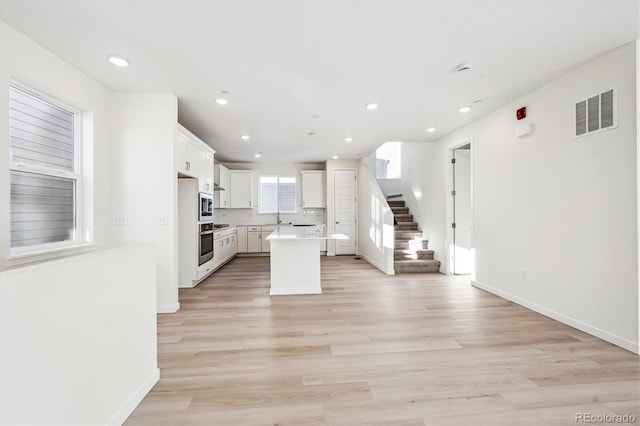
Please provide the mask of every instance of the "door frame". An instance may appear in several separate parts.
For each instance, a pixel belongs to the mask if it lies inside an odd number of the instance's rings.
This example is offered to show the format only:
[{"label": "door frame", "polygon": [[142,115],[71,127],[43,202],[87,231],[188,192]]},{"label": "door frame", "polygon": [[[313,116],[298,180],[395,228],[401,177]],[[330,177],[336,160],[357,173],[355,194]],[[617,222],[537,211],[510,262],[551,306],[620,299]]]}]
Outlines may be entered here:
[{"label": "door frame", "polygon": [[[332,169],[331,174],[331,196],[330,223],[328,228],[331,233],[335,233],[335,212],[336,208],[335,197],[336,197],[335,190],[335,173],[338,171],[353,171],[355,176],[354,184],[355,186],[355,195],[354,210],[355,218],[354,235],[355,255],[359,255],[358,234],[358,229],[359,225],[358,218],[358,195],[359,189],[358,172],[358,168],[354,167],[337,167]],[[335,246],[336,242],[335,240],[328,240],[327,255],[330,256],[335,256],[336,254]],[[329,217],[327,217],[328,221]]]},{"label": "door frame", "polygon": [[451,143],[445,146],[444,154],[445,160],[446,212],[445,236],[446,234],[445,247],[446,262],[444,270],[447,275],[454,275],[454,232],[451,226],[453,220],[454,210],[452,193],[453,189],[453,175],[451,165],[451,160],[453,156],[453,151],[467,144],[471,144],[470,161],[470,172],[471,180],[470,184],[471,228],[471,248],[473,263],[471,270],[471,280],[475,280],[474,230],[474,162],[475,151],[474,148],[473,137],[469,135],[460,140]]}]

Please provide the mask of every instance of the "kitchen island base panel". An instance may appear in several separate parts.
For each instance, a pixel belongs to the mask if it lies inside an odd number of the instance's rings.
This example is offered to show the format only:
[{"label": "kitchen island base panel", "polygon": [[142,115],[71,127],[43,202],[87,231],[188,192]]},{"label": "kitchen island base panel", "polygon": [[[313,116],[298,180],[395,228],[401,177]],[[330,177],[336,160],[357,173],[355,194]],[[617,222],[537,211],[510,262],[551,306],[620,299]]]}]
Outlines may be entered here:
[{"label": "kitchen island base panel", "polygon": [[319,254],[321,239],[301,239],[299,240],[271,240],[271,257],[270,262],[271,286],[270,295],[317,294],[322,294],[321,283],[320,258]]}]

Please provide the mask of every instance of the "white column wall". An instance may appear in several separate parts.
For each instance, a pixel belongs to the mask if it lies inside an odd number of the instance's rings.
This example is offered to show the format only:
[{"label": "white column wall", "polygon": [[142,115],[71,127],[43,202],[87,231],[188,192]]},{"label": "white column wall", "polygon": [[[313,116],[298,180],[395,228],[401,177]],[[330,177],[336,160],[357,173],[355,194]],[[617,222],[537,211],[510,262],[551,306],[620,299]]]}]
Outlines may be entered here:
[{"label": "white column wall", "polygon": [[[177,211],[177,176],[174,165],[174,148],[177,129],[177,99],[175,95],[166,94],[114,93],[113,106],[112,185],[112,215],[129,218],[130,224],[113,226],[113,237],[118,244],[130,244],[151,243],[155,245],[157,258],[157,301],[159,313],[172,313],[179,309],[178,292]],[[168,224],[159,225],[158,221],[159,217],[166,217]]]}]

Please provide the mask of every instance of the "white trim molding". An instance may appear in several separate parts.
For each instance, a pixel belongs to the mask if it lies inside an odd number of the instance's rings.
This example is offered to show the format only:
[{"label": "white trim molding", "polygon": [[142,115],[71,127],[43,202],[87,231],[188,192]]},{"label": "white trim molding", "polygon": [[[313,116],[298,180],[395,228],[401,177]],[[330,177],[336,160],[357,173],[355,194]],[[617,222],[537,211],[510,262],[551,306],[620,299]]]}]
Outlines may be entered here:
[{"label": "white trim molding", "polygon": [[140,385],[135,391],[116,412],[107,423],[109,425],[122,425],[159,380],[160,376],[160,372],[159,368],[155,368],[152,372]]},{"label": "white trim molding", "polygon": [[[384,273],[388,275],[395,275],[395,271],[392,267],[388,269],[381,265],[377,263],[365,255],[361,253],[358,253],[357,255]],[[391,264],[393,265],[393,261]]]},{"label": "white trim molding", "polygon": [[576,319],[554,311],[504,291],[500,290],[472,279],[471,284],[475,287],[481,289],[522,306],[543,315],[584,332],[599,338],[636,354],[640,354],[640,347],[638,343],[613,334],[606,331],[585,323]]},{"label": "white trim molding", "polygon": [[157,313],[160,314],[173,313],[177,312],[180,308],[180,303],[178,302],[179,303],[168,305],[158,305],[157,308]]}]

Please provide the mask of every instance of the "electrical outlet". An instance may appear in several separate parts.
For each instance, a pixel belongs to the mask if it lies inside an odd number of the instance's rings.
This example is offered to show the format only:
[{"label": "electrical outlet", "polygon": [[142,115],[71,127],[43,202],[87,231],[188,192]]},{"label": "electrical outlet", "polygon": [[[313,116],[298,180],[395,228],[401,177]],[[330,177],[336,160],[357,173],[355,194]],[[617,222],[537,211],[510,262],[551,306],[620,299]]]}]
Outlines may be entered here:
[{"label": "electrical outlet", "polygon": [[526,280],[527,278],[527,273],[526,269],[521,269],[521,278],[522,280]]},{"label": "electrical outlet", "polygon": [[157,220],[157,224],[160,225],[168,225],[168,217],[166,216],[158,216]]},{"label": "electrical outlet", "polygon": [[129,225],[130,223],[130,218],[126,216],[114,216],[112,219],[112,223],[115,225]]}]

